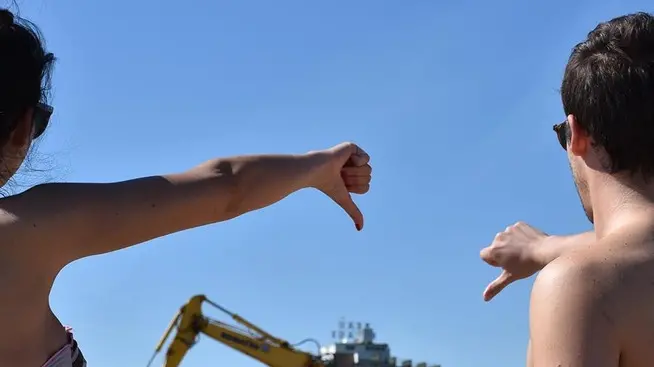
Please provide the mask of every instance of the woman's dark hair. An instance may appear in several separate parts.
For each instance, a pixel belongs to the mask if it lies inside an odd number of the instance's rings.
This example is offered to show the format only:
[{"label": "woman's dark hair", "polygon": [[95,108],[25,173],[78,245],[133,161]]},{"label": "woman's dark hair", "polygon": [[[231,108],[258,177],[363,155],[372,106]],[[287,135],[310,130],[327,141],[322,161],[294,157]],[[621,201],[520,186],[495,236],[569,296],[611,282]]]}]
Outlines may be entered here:
[{"label": "woman's dark hair", "polygon": [[16,16],[9,10],[0,8],[0,144],[5,144],[16,126],[17,122],[30,108],[34,108],[39,103],[45,103],[47,98],[50,87],[51,72],[55,59],[54,55],[46,51],[44,41],[40,32],[34,24],[26,20]]}]

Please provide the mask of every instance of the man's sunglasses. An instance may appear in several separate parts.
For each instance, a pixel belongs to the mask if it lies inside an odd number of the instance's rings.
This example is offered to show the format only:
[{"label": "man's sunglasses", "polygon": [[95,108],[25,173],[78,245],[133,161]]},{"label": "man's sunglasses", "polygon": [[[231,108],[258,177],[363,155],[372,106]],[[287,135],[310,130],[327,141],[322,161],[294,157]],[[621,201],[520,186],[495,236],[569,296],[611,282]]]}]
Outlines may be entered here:
[{"label": "man's sunglasses", "polygon": [[568,126],[567,120],[566,120],[562,122],[553,126],[553,130],[554,130],[557,136],[557,138],[561,146],[564,150],[567,150],[567,145],[569,125]]},{"label": "man's sunglasses", "polygon": [[47,127],[51,116],[53,112],[53,107],[44,103],[37,103],[34,109],[33,114],[33,122],[34,133],[33,140],[39,137],[43,134]]}]

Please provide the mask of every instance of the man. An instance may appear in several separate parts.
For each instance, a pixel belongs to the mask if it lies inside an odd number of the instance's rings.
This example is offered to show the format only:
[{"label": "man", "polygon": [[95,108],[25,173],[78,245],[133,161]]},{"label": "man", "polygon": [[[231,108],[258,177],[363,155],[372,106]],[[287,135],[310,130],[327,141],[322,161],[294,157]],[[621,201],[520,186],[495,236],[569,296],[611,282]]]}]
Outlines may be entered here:
[{"label": "man", "polygon": [[561,90],[566,120],[555,127],[558,139],[567,154],[584,211],[594,226],[595,232],[564,238],[551,237],[523,223],[519,223],[498,234],[493,244],[481,253],[486,262],[504,267],[503,274],[486,289],[485,298],[490,299],[510,281],[533,274],[545,263],[551,261],[539,274],[533,286],[530,307],[530,342],[527,365],[535,367],[637,367],[654,365],[654,236],[654,15],[639,13],[620,17],[598,25],[585,40],[574,48],[566,68]]}]

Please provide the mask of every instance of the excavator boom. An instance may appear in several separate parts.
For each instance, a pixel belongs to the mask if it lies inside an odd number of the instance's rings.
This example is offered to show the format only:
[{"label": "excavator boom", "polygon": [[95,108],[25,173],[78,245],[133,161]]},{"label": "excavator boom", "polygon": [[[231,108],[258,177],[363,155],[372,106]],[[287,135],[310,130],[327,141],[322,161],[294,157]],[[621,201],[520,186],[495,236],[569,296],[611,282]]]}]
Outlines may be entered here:
[{"label": "excavator boom", "polygon": [[[185,355],[193,345],[199,335],[203,334],[270,367],[325,367],[320,358],[308,353],[295,349],[286,341],[273,336],[239,316],[212,302],[202,295],[198,295],[191,298],[179,311],[173,319],[156,348],[155,353],[148,366],[152,363],[155,356],[160,352],[169,336],[175,331],[175,335],[167,350],[163,367],[179,367]],[[246,330],[218,321],[210,319],[202,314],[202,308],[203,302],[211,305],[227,314]]]}]

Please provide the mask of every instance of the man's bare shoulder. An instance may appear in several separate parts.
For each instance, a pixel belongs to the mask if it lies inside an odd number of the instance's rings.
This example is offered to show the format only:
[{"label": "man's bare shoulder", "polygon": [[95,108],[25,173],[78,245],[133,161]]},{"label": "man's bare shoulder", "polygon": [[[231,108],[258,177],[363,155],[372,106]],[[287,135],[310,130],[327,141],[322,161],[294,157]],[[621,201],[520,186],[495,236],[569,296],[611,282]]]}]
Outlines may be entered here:
[{"label": "man's bare shoulder", "polygon": [[571,252],[557,259],[544,268],[538,276],[533,286],[530,307],[530,325],[534,360],[541,361],[534,365],[569,365],[618,366],[618,358],[624,366],[650,366],[654,360],[654,351],[651,347],[654,337],[651,332],[654,327],[654,286],[654,246],[646,232],[633,231],[623,236],[612,236]]},{"label": "man's bare shoulder", "polygon": [[614,308],[619,298],[619,305],[624,306],[626,300],[623,294],[639,286],[641,279],[645,279],[654,274],[654,251],[649,251],[640,243],[626,243],[625,239],[620,237],[601,240],[587,246],[580,247],[565,254],[549,264],[539,273],[531,293],[547,294],[558,291],[567,300],[592,300],[594,305]]},{"label": "man's bare shoulder", "polygon": [[530,363],[534,366],[575,366],[618,367],[620,354],[620,339],[615,326],[621,323],[614,301],[617,297],[616,288],[609,267],[598,257],[581,249],[557,259],[544,268],[537,277],[532,290],[530,306],[530,334],[531,344]]},{"label": "man's bare shoulder", "polygon": [[[573,301],[586,302],[591,300],[595,303],[608,301],[611,294],[616,291],[616,278],[615,263],[620,260],[600,256],[589,248],[575,250],[560,257],[548,264],[537,276],[532,289],[532,301],[554,297],[562,298],[562,301]],[[613,263],[613,267],[608,263]]]}]

